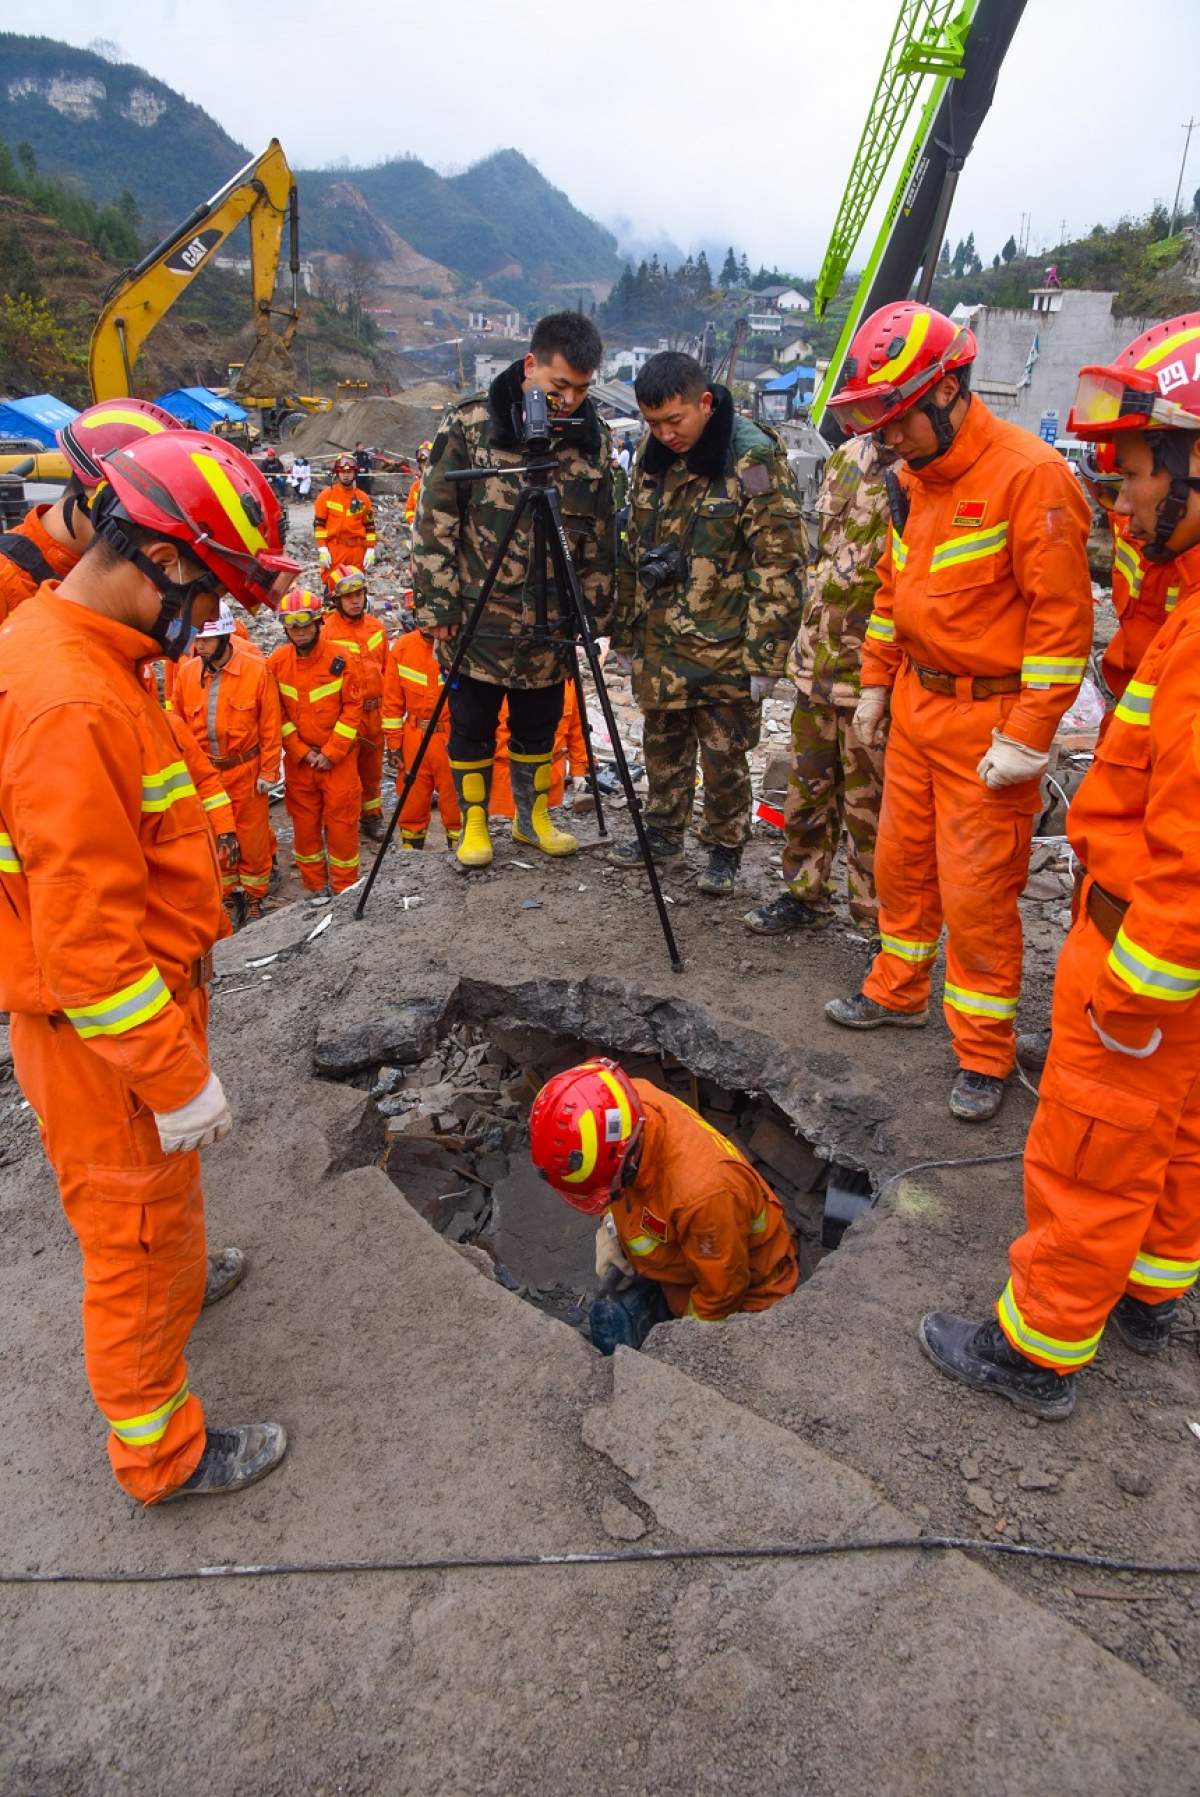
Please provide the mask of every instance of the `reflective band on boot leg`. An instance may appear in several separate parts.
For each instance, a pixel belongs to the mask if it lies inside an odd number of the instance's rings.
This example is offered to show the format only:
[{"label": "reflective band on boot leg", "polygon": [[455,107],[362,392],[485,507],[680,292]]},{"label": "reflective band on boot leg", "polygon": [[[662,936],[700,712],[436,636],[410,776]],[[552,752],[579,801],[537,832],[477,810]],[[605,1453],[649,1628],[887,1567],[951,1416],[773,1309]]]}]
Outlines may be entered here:
[{"label": "reflective band on boot leg", "polygon": [[557,828],[550,819],[547,795],[552,781],[552,752],[541,755],[522,755],[510,749],[510,778],[515,810],[511,836],[515,842],[536,847],[549,856],[562,857],[575,853],[579,844],[574,836]]},{"label": "reflective band on boot leg", "polygon": [[488,807],[494,762],[490,759],[468,762],[450,762],[462,817],[461,837],[456,851],[458,864],[465,868],[487,867],[493,860],[492,842],[488,830]]}]

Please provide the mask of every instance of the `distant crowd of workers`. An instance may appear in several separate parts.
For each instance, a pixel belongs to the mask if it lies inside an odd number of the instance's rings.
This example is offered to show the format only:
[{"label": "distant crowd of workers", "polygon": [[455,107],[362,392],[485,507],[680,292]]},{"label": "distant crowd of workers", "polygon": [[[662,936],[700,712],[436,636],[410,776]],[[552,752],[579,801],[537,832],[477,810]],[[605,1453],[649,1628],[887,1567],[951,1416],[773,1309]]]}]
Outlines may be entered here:
[{"label": "distant crowd of workers", "polygon": [[[212,945],[231,928],[222,899],[256,915],[270,887],[275,847],[268,804],[281,764],[300,880],[324,898],[357,880],[360,832],[380,836],[386,757],[398,778],[424,736],[459,633],[508,525],[528,391],[548,395],[563,521],[587,605],[643,711],[649,851],[662,868],[679,863],[703,771],[701,892],[730,897],[751,823],[750,763],[765,700],[788,671],[797,687],[782,893],[746,916],[753,931],[795,935],[828,919],[832,854],[847,833],[851,914],[872,946],[862,990],[828,1002],[830,1023],[853,1030],[923,1027],[944,929],[943,1007],[958,1067],[950,1110],[971,1123],[994,1117],[1013,1063],[1021,970],[1020,895],[1052,739],[1088,668],[1093,632],[1086,501],[1071,469],[1047,444],[994,416],[971,390],[972,331],[921,303],[885,306],[857,330],[832,410],[847,439],[827,464],[812,561],[785,445],[676,351],[651,357],[634,384],[647,431],[628,472],[628,515],[618,538],[609,433],[588,395],[603,346],[582,314],[551,314],[488,391],[452,406],[423,457],[413,516],[412,626],[390,642],[366,600],[377,545],[373,503],[354,457],[339,458],[313,509],[320,593],[302,584],[270,481],[245,455],[135,399],[92,406],[61,433],[72,476],[63,495],[0,542],[0,708],[0,1006],[10,1014],[13,1061],[84,1256],[84,1360],[119,1482],[143,1503],[241,1489],[280,1464],[287,1437],[278,1423],[211,1426],[188,1383],[185,1348],[198,1312],[243,1277],[241,1251],[206,1252],[198,1152],[233,1126],[206,1044]],[[927,1314],[919,1341],[942,1371],[1047,1418],[1066,1417],[1107,1324],[1137,1353],[1163,1351],[1178,1301],[1200,1274],[1200,911],[1200,755],[1200,313],[1150,327],[1110,366],[1083,369],[1069,429],[1095,446],[1085,478],[1112,520],[1119,631],[1103,661],[1114,704],[1066,825],[1080,874],[1024,1164],[1026,1218],[993,1320]],[[609,1345],[672,1315],[713,1323],[775,1304],[797,1285],[797,1253],[779,1200],[741,1149],[680,1101],[596,1058],[547,1082],[529,1119],[532,1160],[565,1201],[594,1216]],[[569,639],[535,631],[528,521],[511,540],[399,828],[409,848],[424,846],[434,799],[460,869],[491,864],[490,812],[511,813],[513,840],[559,859],[578,847],[550,814],[585,757]],[[263,659],[233,605],[277,611],[286,638]],[[642,865],[632,840],[609,851],[619,867]],[[447,477],[487,466],[500,472],[467,485]]]}]

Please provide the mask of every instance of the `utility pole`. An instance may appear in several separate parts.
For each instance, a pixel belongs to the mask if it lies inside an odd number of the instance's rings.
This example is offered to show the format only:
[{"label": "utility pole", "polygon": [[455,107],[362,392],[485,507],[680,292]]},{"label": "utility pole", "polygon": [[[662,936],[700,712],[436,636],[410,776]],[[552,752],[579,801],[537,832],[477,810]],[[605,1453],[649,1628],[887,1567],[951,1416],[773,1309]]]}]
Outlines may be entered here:
[{"label": "utility pole", "polygon": [[1186,125],[1180,127],[1185,130],[1185,143],[1171,217],[1171,235],[1175,233],[1179,207],[1179,203],[1190,145],[1190,139],[1197,122],[1194,117],[1190,117]]}]

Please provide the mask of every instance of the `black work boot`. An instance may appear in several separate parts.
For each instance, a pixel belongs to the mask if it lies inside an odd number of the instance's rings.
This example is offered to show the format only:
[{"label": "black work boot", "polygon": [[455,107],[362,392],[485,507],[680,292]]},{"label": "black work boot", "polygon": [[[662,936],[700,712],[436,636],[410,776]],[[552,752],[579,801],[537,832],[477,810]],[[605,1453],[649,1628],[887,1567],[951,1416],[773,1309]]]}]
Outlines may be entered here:
[{"label": "black work boot", "polygon": [[381,841],[385,833],[385,827],[382,817],[379,813],[368,813],[361,816],[360,823],[362,833],[372,840]]},{"label": "black work boot", "polygon": [[246,1488],[264,1477],[280,1464],[287,1451],[287,1437],[283,1427],[275,1422],[208,1429],[205,1449],[195,1470],[185,1483],[159,1500],[161,1505],[191,1496],[228,1494]]},{"label": "black work boot", "polygon": [[202,1308],[206,1308],[226,1296],[241,1282],[246,1270],[246,1258],[243,1251],[235,1247],[229,1247],[208,1256],[206,1282]]},{"label": "black work boot", "polygon": [[766,935],[775,935],[825,927],[830,921],[829,914],[818,910],[786,889],[776,899],[745,914],[743,921],[750,932]]},{"label": "black work boot", "polygon": [[1048,1030],[1019,1033],[1016,1038],[1016,1058],[1022,1069],[1028,1073],[1039,1073],[1044,1069],[1048,1055],[1052,1033]]},{"label": "black work boot", "polygon": [[1164,1352],[1169,1345],[1172,1322],[1177,1312],[1178,1299],[1166,1299],[1154,1304],[1127,1295],[1122,1296],[1110,1313],[1109,1319],[1123,1343],[1135,1352],[1144,1355],[1155,1355]]},{"label": "black work boot", "polygon": [[[652,860],[657,868],[667,869],[678,864],[683,858],[682,844],[668,837],[652,826],[648,826],[645,832]],[[616,844],[609,850],[607,858],[610,863],[622,868],[634,868],[644,865],[641,849],[636,835],[626,841]]]},{"label": "black work boot", "polygon": [[707,866],[697,881],[698,889],[708,895],[728,897],[733,895],[741,857],[740,850],[722,846],[716,846],[711,849]]},{"label": "black work boot", "polygon": [[952,1115],[961,1120],[972,1122],[987,1121],[994,1117],[1001,1106],[1005,1091],[1005,1082],[1002,1078],[963,1068],[958,1074],[949,1097],[949,1108]]},{"label": "black work boot", "polygon": [[890,1010],[860,992],[850,997],[833,999],[824,1004],[824,1013],[829,1020],[843,1027],[860,1030],[872,1029],[888,1025],[903,1028],[923,1028],[928,1020],[928,1010],[907,1013]]},{"label": "black work boot", "polygon": [[1006,1397],[1015,1407],[1048,1420],[1065,1420],[1072,1413],[1075,1402],[1074,1374],[1061,1374],[1033,1362],[1012,1348],[995,1320],[977,1321],[934,1311],[924,1316],[918,1330],[919,1341],[928,1358],[943,1372],[965,1384]]}]

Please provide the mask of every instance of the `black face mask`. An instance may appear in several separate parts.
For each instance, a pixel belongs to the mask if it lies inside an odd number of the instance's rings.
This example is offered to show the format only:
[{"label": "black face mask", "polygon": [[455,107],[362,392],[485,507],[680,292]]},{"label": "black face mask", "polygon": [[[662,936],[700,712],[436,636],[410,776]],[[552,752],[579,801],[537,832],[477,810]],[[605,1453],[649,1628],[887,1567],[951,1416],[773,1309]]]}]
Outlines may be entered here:
[{"label": "black face mask", "polygon": [[181,583],[167,579],[149,558],[143,558],[156,573],[149,574],[161,596],[160,613],[148,632],[162,648],[166,659],[173,661],[179,660],[189,647],[195,632],[192,622],[192,614],[196,601],[203,595],[211,596],[220,591],[219,584],[209,572]]},{"label": "black face mask", "polygon": [[1185,515],[1192,493],[1200,490],[1200,480],[1190,474],[1192,433],[1179,431],[1156,431],[1149,433],[1154,471],[1167,473],[1170,477],[1168,492],[1159,503],[1154,539],[1142,546],[1142,554],[1149,562],[1164,563],[1174,559],[1174,552],[1168,548],[1168,542]]}]

